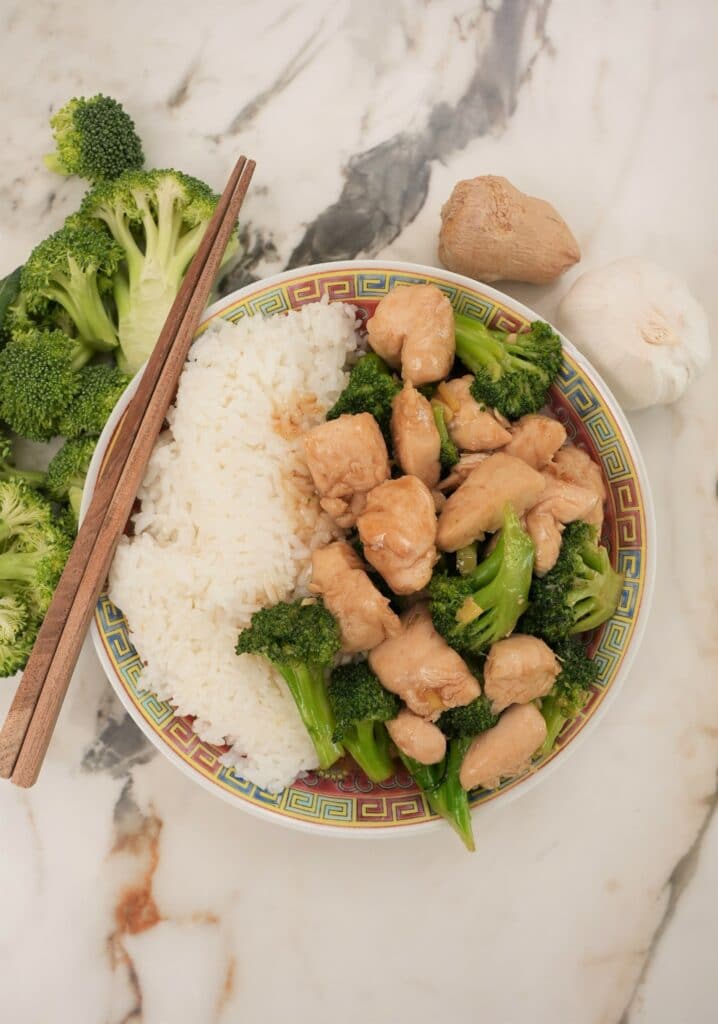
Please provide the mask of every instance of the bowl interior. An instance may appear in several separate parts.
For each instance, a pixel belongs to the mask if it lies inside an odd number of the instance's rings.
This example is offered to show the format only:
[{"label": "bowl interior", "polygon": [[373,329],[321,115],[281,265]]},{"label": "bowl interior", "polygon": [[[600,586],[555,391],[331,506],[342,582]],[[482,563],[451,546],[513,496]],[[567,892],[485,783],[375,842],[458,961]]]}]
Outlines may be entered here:
[{"label": "bowl interior", "polygon": [[[206,787],[238,805],[290,823],[326,829],[404,829],[431,821],[435,817],[410,777],[400,769],[392,779],[377,786],[347,761],[324,773],[312,772],[278,795],[264,791],[221,762],[226,749],[205,743],[195,734],[191,717],[177,717],[171,705],[142,688],[142,664],[121,611],[103,594],[94,616],[93,636],[105,670],[127,709],[159,749]],[[563,368],[551,396],[551,406],[573,441],[586,449],[602,466],[609,493],[603,537],[615,567],[625,573],[625,584],[617,614],[591,637],[591,647],[600,669],[598,684],[582,713],[565,727],[553,752],[532,767],[531,771],[492,790],[472,795],[472,805],[485,804],[504,794],[524,792],[533,781],[544,776],[547,766],[561,760],[601,709],[625,673],[645,611],[652,575],[648,558],[650,500],[640,459],[625,420],[604,384],[573,347],[565,343]],[[514,330],[537,318],[527,309],[487,287],[443,271],[406,265],[369,262],[327,265],[289,272],[227,296],[209,310],[199,332],[219,318],[235,321],[252,314],[279,314],[325,297],[353,304],[362,321],[369,317],[382,296],[398,283],[434,283],[448,295],[456,311],[501,328]],[[118,405],[99,443],[91,469],[84,505],[109,449],[130,396],[129,392]]]}]

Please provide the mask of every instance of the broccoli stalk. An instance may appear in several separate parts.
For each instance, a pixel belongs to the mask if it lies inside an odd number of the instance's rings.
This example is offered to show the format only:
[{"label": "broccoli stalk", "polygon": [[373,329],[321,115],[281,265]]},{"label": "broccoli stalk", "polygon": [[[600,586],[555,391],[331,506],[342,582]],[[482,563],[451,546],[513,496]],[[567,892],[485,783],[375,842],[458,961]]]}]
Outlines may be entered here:
[{"label": "broccoli stalk", "polygon": [[338,418],[341,414],[354,414],[369,412],[377,421],[386,439],[390,439],[390,425],[393,399],[401,390],[401,385],[397,382],[387,364],[376,353],[369,353],[360,358],[350,372],[349,380],[335,403],[325,416],[327,420]]},{"label": "broccoli stalk", "polygon": [[[113,293],[118,316],[119,353],[117,362],[123,370],[135,374],[150,355],[191,260],[195,254],[215,209],[218,198],[203,182],[174,170],[129,170],[112,181],[100,183],[84,198],[81,210],[82,217],[101,221],[106,225],[122,253],[124,265],[113,278]],[[236,231],[223,257],[223,265],[238,248]]]},{"label": "broccoli stalk", "polygon": [[562,360],[561,341],[548,324],[538,321],[532,323],[529,331],[515,334],[490,329],[479,321],[457,314],[455,318],[457,355],[475,376],[471,392],[476,401],[495,409],[510,419],[516,419],[526,414],[538,411],[546,402],[549,388],[558,374]]},{"label": "broccoli stalk", "polygon": [[434,765],[422,765],[399,751],[404,764],[425,796],[433,812],[446,819],[462,840],[469,851],[475,851],[469,796],[460,783],[461,765],[474,737],[495,725],[499,718],[491,712],[489,701],[482,695],[466,706],[449,709],[443,712],[437,723],[447,738],[447,753],[441,763]]},{"label": "broccoli stalk", "polygon": [[38,471],[24,470],[18,469],[15,465],[10,438],[0,429],[0,481],[19,480],[29,487],[38,488],[45,486],[45,473]]},{"label": "broccoli stalk", "polygon": [[546,755],[552,750],[565,722],[579,714],[591,695],[591,689],[598,677],[599,667],[595,661],[589,659],[582,644],[574,638],[568,638],[556,644],[554,651],[561,665],[561,670],[551,691],[541,702],[541,712],[547,725],[547,735],[540,753]]},{"label": "broccoli stalk", "polygon": [[82,437],[67,441],[50,462],[47,472],[47,489],[51,497],[59,501],[67,501],[73,515],[76,528],[79,521],[80,505],[87,472],[98,440],[93,437]]},{"label": "broccoli stalk", "polygon": [[446,419],[446,410],[444,405],[439,399],[432,399],[431,403],[434,420],[438,430],[440,439],[440,465],[443,473],[447,473],[459,462],[459,451],[449,434]]},{"label": "broccoli stalk", "polygon": [[76,218],[74,223],[67,225],[35,247],[21,272],[21,287],[28,312],[42,314],[50,303],[55,303],[64,309],[75,326],[78,336],[94,350],[112,351],[118,344],[116,328],[104,302],[122,258],[122,251],[102,226],[83,222]]},{"label": "broccoli stalk", "polygon": [[333,739],[342,744],[371,781],[376,782],[384,781],[393,774],[394,768],[390,750],[390,741],[384,722],[396,717],[402,704],[397,696],[385,690],[366,662],[360,662],[335,668],[331,675],[328,691],[329,700],[336,722]]},{"label": "broccoli stalk", "polygon": [[447,821],[459,836],[469,852],[475,852],[475,843],[473,834],[471,812],[468,795],[461,785],[459,779],[461,764],[471,742],[471,737],[449,740],[446,757],[438,765],[423,765],[400,751],[400,756],[406,768],[426,798],[432,811]]},{"label": "broccoli stalk", "polygon": [[316,750],[320,768],[327,769],[344,753],[342,746],[333,740],[335,724],[326,689],[324,676],[326,669],[340,649],[340,632],[337,622],[320,601],[308,605],[299,601],[292,603],[283,602],[268,608],[261,609],[253,614],[250,626],[239,634],[235,653],[259,655],[269,660],[285,679]]},{"label": "broccoli stalk", "polygon": [[522,621],[522,631],[536,635],[551,643],[569,635],[592,630],[611,617],[618,606],[625,577],[613,569],[606,548],[598,544],[597,528],[582,521],[575,521],[566,527],[556,565],[543,577],[534,579],[529,595],[530,606]]},{"label": "broccoli stalk", "polygon": [[136,133],[134,123],[117,101],[100,94],[90,98],[73,98],[55,113],[50,121],[57,149],[43,159],[51,171],[63,175],[78,175],[92,182],[114,179],[125,170],[142,168],[144,160],[141,142]]},{"label": "broccoli stalk", "polygon": [[464,576],[450,576],[444,573],[435,574],[429,586],[432,617],[435,627],[454,648],[469,655],[482,653],[495,642],[509,635],[526,607],[534,561],[534,544],[523,528],[512,506],[508,503],[504,511],[503,525],[496,548],[473,571]]}]

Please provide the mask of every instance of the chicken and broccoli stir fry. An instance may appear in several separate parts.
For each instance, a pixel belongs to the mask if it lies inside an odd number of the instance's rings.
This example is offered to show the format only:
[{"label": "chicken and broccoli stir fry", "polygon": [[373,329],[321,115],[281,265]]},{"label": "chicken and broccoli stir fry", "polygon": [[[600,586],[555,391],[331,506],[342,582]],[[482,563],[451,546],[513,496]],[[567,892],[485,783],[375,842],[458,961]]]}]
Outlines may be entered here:
[{"label": "chicken and broccoli stir fry", "polygon": [[392,777],[397,756],[422,790],[431,808],[448,820],[470,850],[474,849],[468,793],[478,787],[491,788],[528,770],[535,755],[550,753],[565,723],[577,715],[589,698],[599,670],[576,635],[597,628],[615,612],[624,583],[599,540],[607,494],[600,467],[568,440],[564,425],[543,409],[561,363],[561,342],[547,324],[535,323],[524,333],[507,334],[453,313],[448,299],[434,285],[399,286],[380,301],[366,328],[371,351],[352,368],[346,388],[323,422],[302,437],[307,465],[319,502],[345,536],[313,551],[310,597],[257,612],[236,649],[267,656],[285,676],[324,769],[348,753],[373,782]]}]

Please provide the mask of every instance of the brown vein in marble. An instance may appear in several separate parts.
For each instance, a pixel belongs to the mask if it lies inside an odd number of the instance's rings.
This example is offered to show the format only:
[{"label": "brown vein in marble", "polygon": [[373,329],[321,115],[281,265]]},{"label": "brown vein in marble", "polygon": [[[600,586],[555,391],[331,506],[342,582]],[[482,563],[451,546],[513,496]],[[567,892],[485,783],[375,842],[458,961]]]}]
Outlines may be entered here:
[{"label": "brown vein in marble", "polygon": [[[113,973],[121,969],[125,971],[131,1006],[118,1024],[143,1021],[143,995],[138,971],[125,943],[126,937],[142,934],[164,921],[180,925],[196,925],[222,927],[221,918],[211,910],[197,910],[188,915],[171,918],[162,916],[153,893],[154,878],[160,862],[160,841],[163,823],[152,807],[144,814],[133,797],[132,780],[127,780],[114,809],[114,840],[108,857],[128,859],[130,863],[129,877],[120,887],[113,907],[114,927],[106,939],[107,954]],[[235,993],[236,961],[232,953],[228,950],[226,970],[216,1004],[217,1020]]]},{"label": "brown vein in marble", "polygon": [[645,952],[642,969],[617,1024],[630,1024],[632,1012],[636,1007],[642,985],[646,979],[662,939],[673,920],[680,899],[696,873],[700,858],[703,841],[713,819],[718,805],[718,786],[706,801],[707,813],[692,843],[673,868],[663,888],[669,890],[665,910]]}]

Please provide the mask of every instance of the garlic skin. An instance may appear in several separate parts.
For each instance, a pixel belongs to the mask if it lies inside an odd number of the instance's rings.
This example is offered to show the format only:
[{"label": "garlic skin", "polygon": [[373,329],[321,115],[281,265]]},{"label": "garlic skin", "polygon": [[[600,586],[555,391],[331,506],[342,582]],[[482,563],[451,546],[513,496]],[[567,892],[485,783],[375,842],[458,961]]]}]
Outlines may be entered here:
[{"label": "garlic skin", "polygon": [[668,270],[642,258],[623,258],[607,265],[584,273],[574,283],[559,305],[556,318],[558,327],[590,360],[604,378],[625,410],[636,410],[676,401],[694,378],[710,362],[711,348],[706,313],[681,280]]}]

